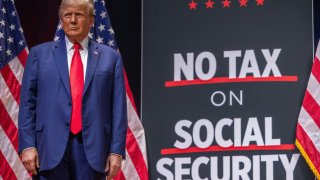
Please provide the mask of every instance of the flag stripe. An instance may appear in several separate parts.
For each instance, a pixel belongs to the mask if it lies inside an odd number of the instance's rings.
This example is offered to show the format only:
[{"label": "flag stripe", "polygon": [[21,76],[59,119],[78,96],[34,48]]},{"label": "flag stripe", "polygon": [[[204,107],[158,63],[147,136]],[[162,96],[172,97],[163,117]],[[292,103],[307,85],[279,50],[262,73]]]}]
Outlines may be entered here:
[{"label": "flag stripe", "polygon": [[320,163],[319,165],[320,160],[320,156],[319,152],[315,146],[314,147],[314,142],[309,138],[308,134],[309,133],[305,130],[298,124],[297,129],[297,134],[296,132],[297,139],[303,148],[306,153],[307,153],[308,157],[309,158],[316,169],[320,169]]},{"label": "flag stripe", "polygon": [[295,144],[300,152],[302,156],[303,156],[310,168],[314,174],[315,175],[315,179],[320,179],[320,175],[318,171],[315,167],[313,163],[310,159],[307,153],[304,148],[300,143],[298,139],[296,139]]},{"label": "flag stripe", "polygon": [[1,69],[0,72],[2,75],[15,100],[19,105],[20,99],[20,86],[19,82],[18,82],[9,66],[10,65],[7,65]]},{"label": "flag stripe", "polygon": [[316,101],[313,98],[308,91],[306,91],[303,103],[303,106],[308,113],[312,118],[315,123],[318,127],[319,129],[320,125],[320,113],[319,108],[320,108]]},{"label": "flag stripe", "polygon": [[17,127],[16,127],[5,109],[4,105],[3,104],[1,100],[0,103],[0,112],[1,118],[0,125],[4,130],[4,131],[9,138],[11,143],[12,143],[16,151],[18,148],[18,131]]},{"label": "flag stripe", "polygon": [[21,85],[22,81],[22,80],[24,69],[23,65],[21,63],[17,57],[15,58],[11,61],[8,64],[13,73],[20,85]]},{"label": "flag stripe", "polygon": [[137,173],[134,165],[129,155],[128,156],[128,152],[126,150],[126,155],[127,157],[125,161],[126,162],[122,164],[123,176],[126,179],[139,179],[139,177]]},{"label": "flag stripe", "polygon": [[304,98],[303,102],[298,119],[296,134],[296,145],[299,150],[309,166],[317,178],[320,178],[319,172],[320,168],[320,135],[319,137],[320,131],[320,113],[319,109],[320,99],[320,60],[319,62],[320,48],[318,44],[316,53],[313,64]]},{"label": "flag stripe", "polygon": [[128,122],[128,126],[133,134],[138,144],[138,149],[142,154],[144,161],[145,162],[140,162],[145,164],[146,167],[147,165],[147,159],[145,149],[146,151],[145,136],[145,135],[143,127],[139,118],[127,95],[127,108],[128,118],[130,118],[130,121]]},{"label": "flag stripe", "polygon": [[310,75],[308,84],[307,91],[309,91],[310,94],[317,103],[319,106],[320,102],[320,93],[319,89],[320,85],[319,82],[311,72],[311,75]]},{"label": "flag stripe", "polygon": [[0,47],[4,48],[0,52],[0,62],[1,66],[0,73],[0,177],[6,180],[19,179],[27,180],[32,178],[26,170],[21,161],[17,151],[18,147],[18,116],[20,97],[20,88],[24,69],[27,59],[28,51],[22,29],[19,22],[18,14],[14,5],[14,1],[0,0],[0,9],[6,13],[0,13],[0,19],[5,20],[5,26],[2,27],[3,32],[5,32],[0,40]]},{"label": "flag stripe", "polygon": [[[137,141],[138,145],[136,148],[138,148],[137,150],[143,157],[144,161],[139,161],[144,168],[143,169],[144,173],[148,174],[147,165],[147,159],[145,150],[146,150],[145,138],[144,134],[145,135],[143,127],[137,113],[137,109],[135,105],[134,100],[131,89],[129,85],[128,80],[126,73],[124,73],[125,81],[127,96],[127,108],[128,118],[130,118],[130,121],[128,121],[128,125],[135,138],[133,138]],[[135,142],[130,142],[133,143]]]},{"label": "flag stripe", "polygon": [[26,63],[28,55],[28,49],[26,48],[22,51],[20,51],[22,52],[18,54],[18,58],[23,66],[24,68],[26,65]]},{"label": "flag stripe", "polygon": [[[146,152],[140,150],[144,150],[146,149],[144,133],[144,130],[140,121],[137,113],[137,109],[135,105],[133,96],[130,87],[127,76],[125,70],[124,72],[125,84],[127,96],[127,102],[128,124],[127,135],[126,148],[127,152],[130,158],[130,162],[128,161],[127,161],[123,164],[128,164],[125,166],[123,166],[123,171],[128,180],[132,178],[130,177],[135,173],[131,173],[130,169],[134,167],[138,174],[141,180],[145,180],[149,179],[148,174],[147,161]],[[129,168],[125,168],[131,165],[133,163],[133,167]],[[126,175],[128,174],[131,176],[127,177]],[[141,161],[142,158],[145,161]]]},{"label": "flag stripe", "polygon": [[[127,103],[128,123],[127,136],[126,145],[126,149],[131,161],[126,160],[123,167],[123,172],[127,179],[138,179],[138,177],[132,177],[137,174],[141,180],[148,180],[149,178],[147,164],[145,137],[144,129],[138,116],[137,109],[135,105],[134,100],[125,70],[124,71],[125,85],[127,96]],[[138,174],[132,173],[133,166]]]},{"label": "flag stripe", "polygon": [[315,123],[312,118],[302,106],[299,117],[299,124],[305,131],[308,135],[312,142],[316,145],[317,145],[317,149],[319,152],[320,148],[320,139],[319,132],[320,132],[318,127]]},{"label": "flag stripe", "polygon": [[0,99],[4,105],[5,108],[16,127],[18,127],[18,115],[19,107],[15,100],[14,99],[9,89],[8,89],[6,84],[0,72]]},{"label": "flag stripe", "polygon": [[16,180],[17,178],[14,173],[4,156],[0,150],[0,174],[2,178],[3,176],[5,180]]},{"label": "flag stripe", "polygon": [[29,179],[31,178],[26,170],[23,165],[20,159],[18,154],[11,143],[10,142],[10,141],[4,132],[4,131],[0,125],[0,138],[2,142],[1,144],[0,142],[0,152],[1,150],[8,163],[12,169],[16,177],[19,177],[19,179]]},{"label": "flag stripe", "polygon": [[312,73],[319,82],[320,82],[320,62],[318,57],[316,56],[313,64],[311,72],[312,72]]},{"label": "flag stripe", "polygon": [[127,131],[127,138],[126,147],[129,155],[132,161],[135,166],[137,172],[138,172],[140,179],[144,180],[147,179],[148,179],[148,171],[146,167],[144,162],[142,161],[143,157],[137,143],[135,138],[130,128],[128,128]]},{"label": "flag stripe", "polygon": [[133,106],[134,109],[137,115],[138,115],[138,113],[134,100],[133,96],[129,83],[127,75],[125,69],[124,71],[125,87],[126,88],[127,98],[129,98],[130,101],[132,106]]}]

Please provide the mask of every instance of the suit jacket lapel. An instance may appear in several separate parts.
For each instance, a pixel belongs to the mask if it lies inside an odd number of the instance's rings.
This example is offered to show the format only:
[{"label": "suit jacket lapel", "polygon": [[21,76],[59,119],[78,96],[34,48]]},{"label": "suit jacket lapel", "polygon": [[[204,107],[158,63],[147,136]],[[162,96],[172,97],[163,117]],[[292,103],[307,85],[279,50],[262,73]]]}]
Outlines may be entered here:
[{"label": "suit jacket lapel", "polygon": [[70,98],[71,96],[70,90],[69,73],[68,68],[67,55],[66,44],[64,38],[61,40],[57,41],[56,45],[54,47],[53,53],[56,64],[60,73],[61,78],[69,96]]},{"label": "suit jacket lapel", "polygon": [[90,40],[89,39],[88,50],[88,59],[87,64],[86,75],[84,87],[83,95],[85,94],[92,79],[96,70],[97,64],[99,59],[100,53],[98,46]]}]

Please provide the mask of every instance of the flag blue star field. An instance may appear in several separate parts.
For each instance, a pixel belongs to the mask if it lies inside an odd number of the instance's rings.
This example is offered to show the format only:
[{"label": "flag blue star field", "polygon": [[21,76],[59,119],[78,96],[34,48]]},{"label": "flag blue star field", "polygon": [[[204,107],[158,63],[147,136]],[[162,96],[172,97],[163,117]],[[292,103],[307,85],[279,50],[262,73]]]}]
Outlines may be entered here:
[{"label": "flag blue star field", "polygon": [[[126,154],[126,159],[122,164],[122,168],[120,172],[113,180],[133,179],[138,180],[138,179],[145,180],[149,179],[148,175],[146,146],[145,139],[145,135],[143,127],[137,113],[133,98],[129,85],[126,74],[124,71],[125,77],[125,82],[127,98],[127,103],[128,125],[127,131]],[[94,0],[94,8],[95,20],[94,25],[90,31],[89,38],[101,44],[104,44],[118,50],[118,47],[115,38],[114,32],[106,9],[104,0]],[[55,41],[59,40],[65,36],[60,24],[59,23],[54,39]]]},{"label": "flag blue star field", "polygon": [[0,0],[0,140],[0,179],[12,180],[17,179],[32,179],[23,165],[20,159],[17,151],[18,143],[18,117],[20,98],[20,89],[23,73],[27,58],[28,50],[15,6],[13,0]]},{"label": "flag blue star field", "polygon": [[0,62],[0,68],[3,68],[7,63],[13,59],[26,48],[26,45],[25,40],[23,35],[23,31],[21,27],[15,7],[12,1],[6,0],[1,0],[0,3],[1,10],[0,17],[0,29],[1,27],[0,36],[0,53],[1,57]]}]

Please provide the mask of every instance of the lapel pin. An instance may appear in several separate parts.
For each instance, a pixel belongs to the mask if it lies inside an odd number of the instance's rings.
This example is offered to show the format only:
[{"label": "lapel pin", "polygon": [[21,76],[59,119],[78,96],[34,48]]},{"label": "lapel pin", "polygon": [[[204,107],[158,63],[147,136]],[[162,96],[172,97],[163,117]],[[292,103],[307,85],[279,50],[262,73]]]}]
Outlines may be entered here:
[{"label": "lapel pin", "polygon": [[96,51],[93,52],[95,53],[93,54],[98,55],[98,52]]}]

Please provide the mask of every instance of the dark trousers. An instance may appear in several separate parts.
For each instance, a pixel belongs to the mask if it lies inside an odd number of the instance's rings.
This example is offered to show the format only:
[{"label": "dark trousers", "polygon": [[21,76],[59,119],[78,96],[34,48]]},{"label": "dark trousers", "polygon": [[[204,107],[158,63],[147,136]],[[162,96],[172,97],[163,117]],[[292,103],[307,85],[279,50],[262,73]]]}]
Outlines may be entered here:
[{"label": "dark trousers", "polygon": [[68,144],[64,155],[61,161],[58,166],[51,170],[44,171],[38,172],[38,175],[33,177],[33,179],[38,180],[99,180],[106,179],[106,174],[98,172],[93,170],[89,164],[86,158],[83,145],[82,138],[81,134],[76,135],[70,134]]}]

